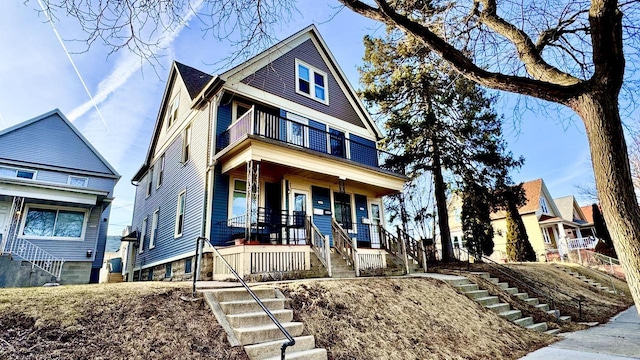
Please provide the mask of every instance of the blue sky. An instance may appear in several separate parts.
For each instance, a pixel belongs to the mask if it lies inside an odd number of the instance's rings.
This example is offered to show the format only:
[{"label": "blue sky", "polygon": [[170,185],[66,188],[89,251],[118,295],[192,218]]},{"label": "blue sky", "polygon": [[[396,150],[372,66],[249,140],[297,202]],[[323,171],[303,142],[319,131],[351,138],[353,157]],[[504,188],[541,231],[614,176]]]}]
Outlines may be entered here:
[{"label": "blue sky", "polygon": [[[0,98],[0,130],[56,108],[60,108],[122,176],[116,188],[109,230],[109,235],[118,235],[131,221],[135,190],[129,181],[144,160],[172,59],[213,74],[221,72],[215,62],[230,55],[233,50],[229,45],[203,33],[197,22],[191,21],[188,26],[165,34],[165,48],[160,59],[161,66],[152,67],[131,53],[121,52],[109,55],[108,50],[97,44],[84,53],[82,44],[71,41],[80,37],[76,23],[60,17],[56,26],[67,47],[76,54],[71,55],[102,115],[102,119],[95,109],[68,58],[44,16],[36,12],[37,2],[31,1],[25,6],[22,1],[3,1],[0,7],[0,41],[3,51],[0,81],[3,89]],[[517,182],[543,178],[554,198],[576,193],[575,185],[592,183],[588,144],[582,123],[568,111],[541,111],[513,112],[518,100],[502,93],[496,110],[505,116],[505,135],[512,153],[526,157],[525,165],[512,175]],[[281,39],[314,22],[330,49],[355,88],[359,88],[357,67],[361,64],[364,50],[361,39],[365,34],[382,35],[385,30],[378,24],[345,10],[336,14],[337,1],[302,2],[294,20],[276,29],[276,36]]]}]

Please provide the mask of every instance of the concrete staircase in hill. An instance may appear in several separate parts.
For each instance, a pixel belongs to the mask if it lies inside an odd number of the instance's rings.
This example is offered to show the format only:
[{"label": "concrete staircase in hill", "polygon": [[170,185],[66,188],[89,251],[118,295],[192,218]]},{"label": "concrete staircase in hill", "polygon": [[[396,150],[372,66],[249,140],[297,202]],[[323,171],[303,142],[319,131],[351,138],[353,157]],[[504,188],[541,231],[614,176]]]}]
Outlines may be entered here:
[{"label": "concrete staircase in hill", "polygon": [[529,297],[528,293],[520,292],[517,288],[513,287],[513,288],[506,282],[500,282],[500,279],[491,277],[489,273],[483,272],[472,272],[472,274],[477,275],[483,278],[492,282],[508,293],[524,301],[530,305],[532,305],[539,309],[545,311],[549,314],[554,316],[562,322],[567,322],[571,321],[571,316],[561,316],[558,310],[551,310],[549,304],[540,303],[539,299],[535,298]]},{"label": "concrete staircase in hill", "polygon": [[613,294],[617,294],[617,291],[606,286],[604,286],[600,283],[592,279],[582,275],[576,272],[571,271],[571,270],[564,266],[558,265],[553,265],[557,268],[578,279],[581,280],[597,289],[598,290],[606,292]]},{"label": "concrete staircase in hill", "polygon": [[[516,309],[512,309],[509,303],[501,303],[498,296],[490,296],[487,290],[479,289],[478,285],[473,283],[467,279],[454,279],[450,280],[445,280],[459,291],[500,316],[516,324],[531,330],[553,334],[560,331],[556,329],[547,330],[547,323],[534,323],[533,317],[523,317],[522,312]],[[513,287],[509,287],[509,283],[501,282],[496,278],[491,278],[488,273],[474,273],[494,283],[506,292],[523,300],[545,311],[555,313],[555,310],[550,310],[548,304],[539,304],[538,298],[529,298],[528,294],[519,292],[517,288]]]},{"label": "concrete staircase in hill", "polygon": [[354,278],[356,275],[352,265],[348,265],[346,261],[341,254],[334,249],[332,249],[330,254],[331,260],[332,278]]},{"label": "concrete staircase in hill", "polygon": [[[244,288],[233,288],[202,291],[206,299],[218,321],[226,331],[231,345],[235,346],[242,345],[250,360],[263,359],[273,360],[280,359],[281,347],[286,341],[284,334],[277,327],[259,305]],[[295,345],[286,349],[286,359],[327,360],[327,353],[325,349],[315,348],[315,336],[301,336],[303,331],[303,322],[293,322],[293,311],[284,308],[285,298],[279,290],[272,288],[265,287],[252,289],[257,296],[295,340]]]}]

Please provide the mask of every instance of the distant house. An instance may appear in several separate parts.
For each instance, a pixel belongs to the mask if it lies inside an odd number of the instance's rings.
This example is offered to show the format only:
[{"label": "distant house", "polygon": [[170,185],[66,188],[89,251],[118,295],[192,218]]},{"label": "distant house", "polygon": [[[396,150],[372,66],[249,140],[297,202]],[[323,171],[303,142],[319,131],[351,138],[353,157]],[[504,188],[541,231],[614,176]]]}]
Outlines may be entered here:
[{"label": "distant house", "polygon": [[[1,272],[4,278],[2,286],[38,285],[38,282],[56,280],[64,284],[97,282],[99,270],[102,264],[109,216],[114,187],[120,176],[58,109],[52,111],[4,130],[0,132],[0,250],[6,269],[15,269]],[[20,269],[32,269],[31,275],[21,273]]]},{"label": "distant house", "polygon": [[[588,221],[573,196],[569,196],[553,199],[542,179],[525,182],[523,186],[526,196],[526,202],[519,209],[530,242],[536,254],[539,261],[545,261],[548,255],[557,253],[564,254],[569,249],[573,249],[577,247],[591,247],[596,244],[589,237],[593,235],[593,222]],[[491,257],[497,260],[506,260],[506,237],[507,231],[506,214],[502,211],[491,214],[492,223],[494,230],[494,252]],[[461,202],[456,198],[450,202],[449,212],[452,240],[459,246],[463,246],[462,239],[462,225],[460,221]]]},{"label": "distant house", "polygon": [[[129,251],[134,280],[189,279],[194,271],[194,255],[197,237],[207,238],[242,275],[270,272],[307,271],[318,261],[330,269],[328,248],[361,256],[360,268],[385,267],[383,200],[384,196],[402,191],[406,177],[382,168],[384,153],[375,146],[382,135],[365,109],[314,26],[310,26],[242,64],[216,77],[176,62],[172,66],[145,162],[132,180],[137,186],[131,235],[122,239],[138,239],[137,249]],[[227,278],[230,274],[206,246],[202,271],[206,278]]]}]

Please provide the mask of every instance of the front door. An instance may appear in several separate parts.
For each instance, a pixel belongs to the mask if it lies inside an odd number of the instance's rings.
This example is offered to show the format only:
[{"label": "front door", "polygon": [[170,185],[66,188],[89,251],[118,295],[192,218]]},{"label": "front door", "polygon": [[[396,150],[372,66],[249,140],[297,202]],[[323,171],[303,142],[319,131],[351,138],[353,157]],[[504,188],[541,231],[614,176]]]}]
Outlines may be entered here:
[{"label": "front door", "polygon": [[10,216],[11,202],[0,202],[0,251],[4,251],[4,244],[7,238],[9,229],[10,221]]},{"label": "front door", "polygon": [[309,196],[307,191],[294,189],[292,196],[292,205],[293,203],[290,225],[292,227],[291,232],[291,243],[294,244],[302,245],[306,243],[306,234],[305,221],[308,208],[309,208],[308,203]]},{"label": "front door", "polygon": [[371,248],[380,248],[381,244],[380,243],[380,226],[382,226],[381,217],[381,211],[379,203],[371,203],[370,205],[371,223],[372,227],[371,236]]}]

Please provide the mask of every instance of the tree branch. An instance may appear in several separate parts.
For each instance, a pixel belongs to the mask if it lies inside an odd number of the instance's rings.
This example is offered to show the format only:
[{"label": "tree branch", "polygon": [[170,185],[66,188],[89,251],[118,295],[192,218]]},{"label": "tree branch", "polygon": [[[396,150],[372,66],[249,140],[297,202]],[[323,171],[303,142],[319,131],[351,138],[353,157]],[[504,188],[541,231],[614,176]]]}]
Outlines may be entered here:
[{"label": "tree branch", "polygon": [[623,53],[622,22],[622,13],[618,8],[616,0],[592,0],[589,12],[589,21],[591,25],[591,36],[593,47],[593,59],[595,71],[591,81],[600,86],[603,86],[618,93],[622,85],[623,81],[625,62]]}]

